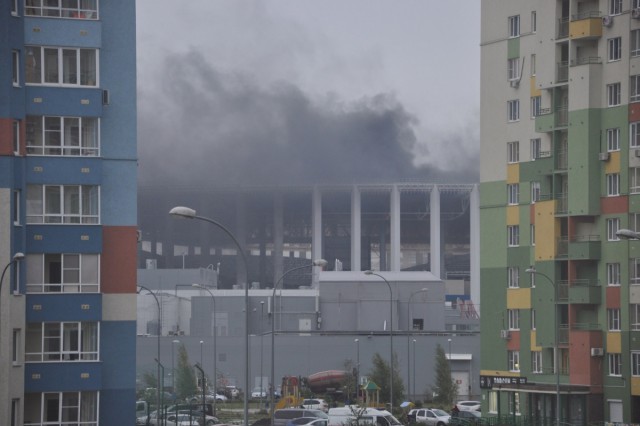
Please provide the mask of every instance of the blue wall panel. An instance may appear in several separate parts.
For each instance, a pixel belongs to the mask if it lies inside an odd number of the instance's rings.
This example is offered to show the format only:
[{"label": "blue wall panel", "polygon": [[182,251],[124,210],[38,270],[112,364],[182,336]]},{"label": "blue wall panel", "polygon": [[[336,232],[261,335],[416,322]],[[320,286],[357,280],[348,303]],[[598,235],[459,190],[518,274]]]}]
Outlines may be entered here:
[{"label": "blue wall panel", "polygon": [[24,25],[24,44],[29,45],[53,46],[90,47],[99,48],[101,45],[101,36],[102,22],[98,20],[68,19],[55,19],[35,17],[26,17]]},{"label": "blue wall panel", "polygon": [[102,363],[98,362],[58,362],[54,363],[25,363],[25,392],[71,391],[99,390],[102,382]]},{"label": "blue wall panel", "polygon": [[64,294],[59,293],[55,294],[28,294],[26,302],[26,322],[67,321],[100,321],[102,314],[102,299],[101,294]]},{"label": "blue wall panel", "polygon": [[89,158],[83,157],[27,157],[26,175],[27,183],[34,184],[60,184],[83,185],[100,185],[102,177],[102,164],[100,159],[96,157]]},{"label": "blue wall panel", "polygon": [[[137,163],[134,161],[106,161],[103,163],[104,177],[101,189],[101,223],[106,226],[135,226],[137,223]],[[160,214],[166,214],[166,212],[160,212]]]},{"label": "blue wall panel", "polygon": [[104,374],[103,389],[112,389],[135,390],[136,360],[136,321],[103,321],[101,324],[101,358],[104,364],[103,372]]},{"label": "blue wall panel", "polygon": [[95,225],[28,225],[26,232],[26,253],[101,253],[102,249],[102,227]]},{"label": "blue wall panel", "polygon": [[[26,102],[25,106],[27,115],[81,116],[92,117],[98,117],[102,115],[103,106],[102,103],[102,90],[98,88],[74,88],[70,90],[67,88],[39,86],[28,86],[26,89]],[[38,99],[37,103],[34,99]]]},{"label": "blue wall panel", "polygon": [[134,389],[116,390],[111,390],[103,389],[100,393],[100,408],[99,425],[135,425],[135,406],[136,394]]}]

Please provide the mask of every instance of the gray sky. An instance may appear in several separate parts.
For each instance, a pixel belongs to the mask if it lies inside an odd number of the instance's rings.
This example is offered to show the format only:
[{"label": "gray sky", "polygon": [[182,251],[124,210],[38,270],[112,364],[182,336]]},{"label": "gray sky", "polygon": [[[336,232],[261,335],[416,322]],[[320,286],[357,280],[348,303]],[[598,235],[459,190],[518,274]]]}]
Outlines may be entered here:
[{"label": "gray sky", "polygon": [[[325,174],[347,180],[372,178],[380,169],[389,169],[383,177],[396,178],[412,164],[421,168],[407,172],[407,177],[425,176],[434,180],[477,181],[479,133],[479,0],[261,0],[137,0],[140,170],[142,183],[158,179],[156,153],[175,155],[175,174],[212,173],[209,178],[241,179],[241,173],[259,162],[267,171],[289,169],[282,175],[309,174],[309,156],[319,168],[310,178],[323,179]],[[272,173],[256,171],[252,178],[263,182],[273,177]]]}]

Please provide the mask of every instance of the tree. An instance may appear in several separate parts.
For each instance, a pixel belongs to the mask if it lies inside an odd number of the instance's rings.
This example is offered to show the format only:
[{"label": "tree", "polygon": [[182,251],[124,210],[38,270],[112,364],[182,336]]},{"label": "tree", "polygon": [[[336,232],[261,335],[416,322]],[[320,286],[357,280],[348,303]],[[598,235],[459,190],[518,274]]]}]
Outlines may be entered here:
[{"label": "tree", "polygon": [[185,346],[181,343],[178,349],[178,363],[176,371],[176,387],[175,391],[177,399],[184,399],[195,394],[197,390],[197,383],[194,369],[189,361],[187,352]]},{"label": "tree", "polygon": [[[371,380],[380,387],[380,398],[384,401],[389,401],[390,397],[389,379],[390,373],[389,364],[383,359],[379,353],[375,353],[372,360],[373,368],[369,374],[369,379]],[[397,358],[394,353],[393,360],[393,406],[397,406],[399,401],[404,400],[404,384],[399,371]]]},{"label": "tree", "polygon": [[435,374],[436,380],[435,384],[432,388],[432,390],[436,395],[434,398],[434,402],[438,403],[443,407],[449,409],[454,403],[458,394],[458,386],[452,378],[449,360],[447,358],[444,350],[441,345],[438,344],[436,348],[436,357]]}]

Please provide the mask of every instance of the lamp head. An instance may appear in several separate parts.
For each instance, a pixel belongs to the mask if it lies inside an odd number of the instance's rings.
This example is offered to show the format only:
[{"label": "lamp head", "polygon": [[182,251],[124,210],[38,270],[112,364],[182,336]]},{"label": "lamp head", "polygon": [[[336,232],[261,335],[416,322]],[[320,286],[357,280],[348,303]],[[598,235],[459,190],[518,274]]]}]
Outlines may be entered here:
[{"label": "lamp head", "polygon": [[13,257],[12,260],[15,261],[19,261],[24,259],[25,257],[24,253],[20,252],[16,252]]},{"label": "lamp head", "polygon": [[357,342],[355,343],[359,342],[359,340],[357,337],[355,340],[354,338],[354,342]]},{"label": "lamp head", "polygon": [[203,287],[203,286],[197,283],[194,283],[190,285],[195,288],[199,288],[202,289]]},{"label": "lamp head", "polygon": [[637,240],[640,239],[640,233],[629,229],[618,229],[620,230],[616,231],[616,236],[625,239]]},{"label": "lamp head", "polygon": [[172,343],[180,343],[180,341],[176,339],[177,340],[173,340]]},{"label": "lamp head", "polygon": [[526,269],[525,272],[528,273],[532,274],[536,273],[536,271],[534,267],[530,267]]},{"label": "lamp head", "polygon": [[319,266],[324,268],[328,263],[325,259],[317,259],[313,261],[313,266]]},{"label": "lamp head", "polygon": [[365,270],[364,273],[366,275],[372,275],[375,273],[371,270]]},{"label": "lamp head", "polygon": [[169,213],[170,215],[179,217],[192,219],[196,217],[196,212],[195,210],[188,207],[181,206],[177,206],[177,207],[172,208]]}]

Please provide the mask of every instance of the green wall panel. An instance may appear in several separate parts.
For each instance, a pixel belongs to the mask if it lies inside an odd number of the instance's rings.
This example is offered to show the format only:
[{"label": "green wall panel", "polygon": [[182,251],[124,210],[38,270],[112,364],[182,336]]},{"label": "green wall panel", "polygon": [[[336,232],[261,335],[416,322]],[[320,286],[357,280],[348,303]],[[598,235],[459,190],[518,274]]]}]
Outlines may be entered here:
[{"label": "green wall panel", "polygon": [[505,181],[495,181],[491,182],[484,182],[479,185],[480,203],[480,208],[488,207],[505,206],[507,202],[506,184]]},{"label": "green wall panel", "polygon": [[600,201],[600,174],[601,163],[598,158],[601,143],[600,110],[594,109],[572,111],[569,116],[570,128],[568,142],[568,178],[569,182],[568,205],[568,214],[573,215],[594,215],[599,213]]},{"label": "green wall panel", "polygon": [[512,38],[508,39],[507,43],[507,47],[508,53],[507,51],[508,59],[520,58],[520,39],[521,38],[517,37],[516,38]]},{"label": "green wall panel", "polygon": [[505,329],[507,320],[506,313],[506,300],[507,276],[506,267],[500,268],[482,268],[480,272],[481,292],[481,300],[490,300],[492,303],[481,304],[480,314],[481,322],[481,329],[487,331],[482,333],[481,346],[481,351],[482,369],[499,370],[505,370],[507,366],[505,340],[500,337],[500,330]]},{"label": "green wall panel", "polygon": [[506,267],[507,261],[507,249],[506,245],[507,241],[506,214],[505,206],[500,208],[480,209],[480,226],[481,230],[480,241],[480,261],[481,267]]}]

